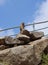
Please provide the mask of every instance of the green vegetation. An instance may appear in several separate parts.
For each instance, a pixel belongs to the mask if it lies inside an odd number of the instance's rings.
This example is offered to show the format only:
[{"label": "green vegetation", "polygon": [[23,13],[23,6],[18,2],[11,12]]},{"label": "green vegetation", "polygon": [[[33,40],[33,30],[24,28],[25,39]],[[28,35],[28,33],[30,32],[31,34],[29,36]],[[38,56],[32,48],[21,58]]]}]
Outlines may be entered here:
[{"label": "green vegetation", "polygon": [[41,65],[48,65],[48,54],[43,53],[42,58],[42,60]]},{"label": "green vegetation", "polygon": [[0,64],[3,65],[10,65],[6,62],[1,62],[0,60]]}]

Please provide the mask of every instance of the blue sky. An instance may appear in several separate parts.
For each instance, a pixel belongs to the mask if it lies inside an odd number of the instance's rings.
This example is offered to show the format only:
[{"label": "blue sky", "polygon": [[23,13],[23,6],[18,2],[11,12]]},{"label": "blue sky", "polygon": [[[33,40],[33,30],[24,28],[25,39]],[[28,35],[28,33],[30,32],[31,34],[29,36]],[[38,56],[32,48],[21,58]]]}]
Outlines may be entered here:
[{"label": "blue sky", "polygon": [[7,2],[3,2],[5,3],[1,5],[0,8],[0,27],[5,28],[6,28],[19,25],[21,22],[25,22],[27,25],[28,22],[32,22],[35,16],[35,13],[37,9],[38,9],[40,5],[44,0],[4,0]]},{"label": "blue sky", "polygon": [[[36,11],[38,11],[40,7],[41,4],[45,1],[47,0],[0,0],[0,28],[2,29],[10,27],[12,27],[20,25],[21,22],[25,22],[23,23],[28,24],[30,22],[31,24],[34,20],[36,16]],[[38,13],[38,15],[39,15],[39,14]]]}]

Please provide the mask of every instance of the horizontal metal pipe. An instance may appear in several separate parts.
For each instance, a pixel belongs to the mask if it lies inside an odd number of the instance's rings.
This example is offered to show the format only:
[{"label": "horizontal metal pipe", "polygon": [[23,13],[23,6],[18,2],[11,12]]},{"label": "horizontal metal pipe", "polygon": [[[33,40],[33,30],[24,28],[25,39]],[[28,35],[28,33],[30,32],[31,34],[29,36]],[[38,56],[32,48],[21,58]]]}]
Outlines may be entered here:
[{"label": "horizontal metal pipe", "polygon": [[[42,21],[44,22],[40,22],[31,24],[26,24],[25,27],[28,26],[34,25],[38,24],[47,23],[48,21]],[[17,26],[13,27],[0,30],[0,32],[13,29],[18,28],[20,28],[20,26]]]},{"label": "horizontal metal pipe", "polygon": [[46,29],[48,28],[48,27],[43,27],[45,28],[41,28],[39,29],[33,31],[36,31]]}]

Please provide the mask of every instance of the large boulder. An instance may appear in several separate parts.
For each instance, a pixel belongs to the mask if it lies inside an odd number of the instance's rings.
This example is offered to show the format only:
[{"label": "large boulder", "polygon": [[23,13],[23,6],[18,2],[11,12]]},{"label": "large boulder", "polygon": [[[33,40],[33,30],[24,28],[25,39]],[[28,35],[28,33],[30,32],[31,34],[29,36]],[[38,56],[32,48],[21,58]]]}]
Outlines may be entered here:
[{"label": "large boulder", "polygon": [[3,50],[7,47],[5,45],[0,45],[0,50]]},{"label": "large boulder", "polygon": [[0,45],[4,45],[5,43],[5,39],[4,38],[0,38]]},{"label": "large boulder", "polygon": [[27,30],[23,29],[21,32],[21,34],[25,35],[30,36],[30,32]]},{"label": "large boulder", "polygon": [[44,51],[45,54],[48,54],[48,46],[47,46]]},{"label": "large boulder", "polygon": [[9,45],[11,47],[24,44],[24,41],[21,40],[21,42],[19,39],[8,36],[6,38],[5,36],[5,41],[6,45]]},{"label": "large boulder", "polygon": [[0,50],[3,50],[9,48],[9,46],[4,45],[0,45]]},{"label": "large boulder", "polygon": [[24,44],[24,41],[20,40],[22,41],[18,40],[20,39],[14,38],[14,41],[17,43],[14,45],[20,45]]},{"label": "large boulder", "polygon": [[22,41],[24,41],[24,43],[26,43],[30,42],[30,37],[22,34],[19,34],[15,37],[18,39]]},{"label": "large boulder", "polygon": [[6,36],[5,39],[5,43],[8,44],[15,44],[15,43],[12,37],[8,36]]},{"label": "large boulder", "polygon": [[44,32],[36,32],[32,31],[34,32],[30,32],[30,40],[32,41],[42,38],[44,36]]},{"label": "large boulder", "polygon": [[20,46],[12,48],[1,51],[0,52],[0,63],[4,65],[38,65],[39,64],[41,60],[41,56],[43,52],[43,50],[47,47],[48,39],[44,38],[37,40],[33,42],[28,43],[31,45],[28,45]]},{"label": "large boulder", "polygon": [[2,63],[0,63],[0,65],[5,65]]}]

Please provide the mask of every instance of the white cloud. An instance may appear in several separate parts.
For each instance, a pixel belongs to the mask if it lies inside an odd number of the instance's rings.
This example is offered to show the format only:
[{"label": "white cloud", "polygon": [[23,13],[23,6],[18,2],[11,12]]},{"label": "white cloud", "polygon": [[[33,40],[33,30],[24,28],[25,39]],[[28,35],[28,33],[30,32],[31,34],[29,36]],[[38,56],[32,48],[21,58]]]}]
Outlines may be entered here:
[{"label": "white cloud", "polygon": [[8,30],[7,32],[7,36],[12,35],[16,34],[15,33],[13,29],[12,30]]},{"label": "white cloud", "polygon": [[[41,5],[40,8],[37,12],[36,11],[37,15],[35,19],[34,22],[43,21],[48,20],[48,0],[44,1]],[[38,16],[38,14],[39,14],[39,15]]]},{"label": "white cloud", "polygon": [[[3,36],[7,36],[14,35],[15,34],[14,30],[7,30],[9,31],[4,31],[0,32],[0,38],[5,37]],[[1,27],[0,30],[3,30]]]},{"label": "white cloud", "polygon": [[[4,37],[6,34],[6,32],[4,31],[2,32],[0,32],[0,38]],[[0,28],[1,31],[3,29],[1,28]]]},{"label": "white cloud", "polygon": [[[29,26],[25,27],[25,29],[29,31],[33,30],[33,26]],[[28,24],[31,24],[29,21]]]},{"label": "white cloud", "polygon": [[[36,12],[36,16],[34,20],[35,24],[36,22],[47,21],[48,19],[48,0],[47,0],[43,1],[43,2],[40,6],[38,10]],[[48,23],[43,23],[45,24],[40,24],[35,26],[35,29],[43,28],[44,27],[48,27]],[[44,31],[45,34],[48,34],[48,29],[45,29],[41,31]],[[32,30],[32,29],[28,27],[28,29]]]},{"label": "white cloud", "polygon": [[[34,22],[37,23],[35,22],[47,21],[48,19],[48,0],[44,1],[41,5],[40,8],[37,12],[36,11],[37,15],[35,18]],[[35,26],[36,30],[37,29],[45,27],[48,27],[48,23],[43,23],[45,24],[40,24]],[[48,34],[48,29],[45,29],[41,31],[44,31],[45,34]],[[38,16],[38,14],[39,14],[39,15]]]}]

